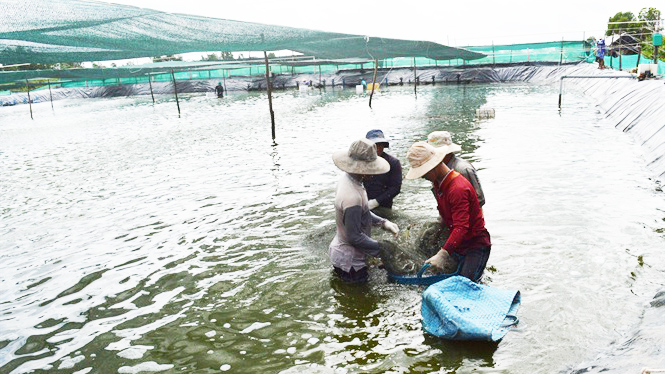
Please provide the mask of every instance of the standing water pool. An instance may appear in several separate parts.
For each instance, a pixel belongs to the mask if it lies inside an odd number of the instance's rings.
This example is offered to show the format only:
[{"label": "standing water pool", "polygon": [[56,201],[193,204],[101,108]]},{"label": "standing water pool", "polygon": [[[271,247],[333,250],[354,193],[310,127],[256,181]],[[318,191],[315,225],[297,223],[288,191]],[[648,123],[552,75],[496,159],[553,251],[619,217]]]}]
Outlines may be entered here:
[{"label": "standing water pool", "polygon": [[[617,341],[645,354],[635,367],[648,366],[653,358],[638,340],[626,342],[655,294],[664,289],[665,199],[642,159],[639,145],[613,127],[585,97],[568,92],[562,112],[556,106],[557,87],[522,84],[495,85],[423,86],[415,96],[412,87],[391,87],[375,96],[370,110],[367,97],[348,90],[278,92],[274,96],[277,143],[272,142],[266,93],[233,94],[221,100],[199,94],[181,95],[181,117],[172,97],[160,97],[154,106],[150,97],[68,100],[33,105],[35,120],[30,119],[28,106],[0,107],[0,372],[135,373],[141,372],[328,373],[364,372],[527,373],[562,373],[611,350]],[[387,283],[384,271],[373,268],[368,285],[351,287],[335,281],[327,257],[327,244],[334,234],[334,193],[339,172],[330,156],[374,128],[381,128],[392,141],[387,152],[399,158],[406,173],[406,150],[433,130],[448,130],[477,170],[487,198],[484,210],[493,245],[484,282],[491,287],[521,290],[520,324],[498,344],[446,342],[424,335],[420,325],[420,287]],[[409,229],[436,219],[437,213],[427,180],[405,181],[394,205],[395,220],[402,230],[398,243],[414,241]],[[482,106],[496,109],[496,119],[477,120],[473,113]],[[375,238],[390,238],[375,230]]]}]

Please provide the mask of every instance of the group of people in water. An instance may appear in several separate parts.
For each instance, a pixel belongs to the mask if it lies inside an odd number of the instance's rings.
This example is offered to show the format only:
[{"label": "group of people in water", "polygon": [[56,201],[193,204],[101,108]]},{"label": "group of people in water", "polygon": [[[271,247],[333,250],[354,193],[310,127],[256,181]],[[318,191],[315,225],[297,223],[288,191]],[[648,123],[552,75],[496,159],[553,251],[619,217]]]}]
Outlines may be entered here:
[{"label": "group of people in water", "polygon": [[[353,283],[366,282],[369,276],[367,258],[381,256],[385,244],[371,238],[371,227],[380,227],[398,237],[399,226],[371,211],[379,207],[392,208],[394,198],[400,193],[402,181],[402,168],[399,160],[384,151],[391,144],[380,129],[368,131],[365,138],[354,141],[348,149],[335,152],[332,157],[335,165],[345,173],[341,176],[337,186],[335,201],[336,234],[329,246],[329,257],[336,275],[344,281]],[[405,177],[409,180],[424,178],[432,183],[432,191],[436,201],[442,227],[449,235],[442,247],[433,249],[433,255],[424,262],[439,270],[454,268],[459,269],[458,274],[477,282],[481,278],[491,250],[490,234],[486,231],[482,208],[485,198],[475,168],[467,161],[455,155],[462,147],[452,142],[451,134],[446,131],[436,131],[429,134],[427,141],[418,141],[411,146],[406,155],[410,168]]]}]

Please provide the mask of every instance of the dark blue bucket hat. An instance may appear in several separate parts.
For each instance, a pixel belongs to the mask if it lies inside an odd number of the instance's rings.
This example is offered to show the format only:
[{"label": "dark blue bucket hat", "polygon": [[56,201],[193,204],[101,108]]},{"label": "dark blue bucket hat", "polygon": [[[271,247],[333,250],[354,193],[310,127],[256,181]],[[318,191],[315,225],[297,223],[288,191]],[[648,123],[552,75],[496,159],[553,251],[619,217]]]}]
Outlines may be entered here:
[{"label": "dark blue bucket hat", "polygon": [[379,129],[373,129],[375,130],[370,130],[366,135],[367,139],[372,141],[376,144],[381,143],[385,143],[385,147],[389,149],[389,142],[387,138],[385,137],[383,132]]}]

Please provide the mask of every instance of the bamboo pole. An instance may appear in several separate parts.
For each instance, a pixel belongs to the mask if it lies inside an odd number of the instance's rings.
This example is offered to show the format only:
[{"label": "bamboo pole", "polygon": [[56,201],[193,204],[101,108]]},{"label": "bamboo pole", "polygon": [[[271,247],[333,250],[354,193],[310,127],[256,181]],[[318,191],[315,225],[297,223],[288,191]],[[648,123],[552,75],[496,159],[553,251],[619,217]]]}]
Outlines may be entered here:
[{"label": "bamboo pole", "polygon": [[50,79],[48,82],[50,98],[52,109],[53,110],[54,110],[53,105],[53,101],[51,88]]},{"label": "bamboo pole", "polygon": [[177,105],[179,117],[180,117],[181,112],[180,111],[179,101],[177,93],[177,89],[176,82],[173,69],[171,69],[172,79],[173,79],[174,91]]},{"label": "bamboo pole", "polygon": [[151,76],[152,75],[148,74],[150,90],[153,103],[154,105],[155,101],[153,92],[153,88],[151,82]]},{"label": "bamboo pole", "polygon": [[417,78],[416,61],[416,57],[413,57],[414,67],[414,94],[417,95]]},{"label": "bamboo pole", "polygon": [[26,83],[28,99],[30,110],[31,119],[35,119],[33,117],[32,106],[31,108],[32,101],[30,95],[30,89],[29,84],[27,79],[26,78]]},{"label": "bamboo pole", "polygon": [[266,51],[264,51],[265,65],[265,73],[267,85],[268,98],[269,104],[269,110],[271,119],[272,137],[274,143],[275,137],[275,124],[274,113],[272,103],[272,95],[270,79],[270,74],[268,57]]},{"label": "bamboo pole", "polygon": [[562,63],[563,55],[563,36],[562,38],[560,50],[560,58],[559,67]]},{"label": "bamboo pole", "polygon": [[378,65],[378,59],[375,59],[374,64],[374,69],[372,83],[372,90],[370,94],[369,105],[370,109],[371,107],[372,99],[374,92],[376,88],[376,80]]},{"label": "bamboo pole", "polygon": [[492,52],[493,64],[493,68],[495,68],[495,50],[494,43],[492,40]]}]

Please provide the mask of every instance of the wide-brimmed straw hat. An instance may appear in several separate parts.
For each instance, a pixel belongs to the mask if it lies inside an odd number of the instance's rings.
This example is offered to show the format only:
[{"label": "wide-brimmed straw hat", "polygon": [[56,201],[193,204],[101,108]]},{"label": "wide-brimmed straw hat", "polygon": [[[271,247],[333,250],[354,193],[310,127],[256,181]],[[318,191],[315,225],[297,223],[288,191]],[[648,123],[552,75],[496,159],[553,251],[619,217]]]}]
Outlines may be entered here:
[{"label": "wide-brimmed straw hat", "polygon": [[413,144],[410,148],[407,154],[407,158],[411,168],[408,172],[405,178],[408,179],[416,179],[421,177],[441,163],[446,155],[450,153],[449,146],[445,145],[436,148],[425,142],[421,141]]},{"label": "wide-brimmed straw hat", "polygon": [[359,139],[352,143],[348,150],[343,150],[335,152],[332,157],[335,164],[338,168],[348,173],[370,175],[374,175],[387,173],[390,169],[390,164],[384,159],[377,156],[376,145],[371,141],[367,139]]},{"label": "wide-brimmed straw hat", "polygon": [[446,131],[434,131],[428,135],[428,140],[427,142],[431,145],[435,147],[448,146],[449,148],[448,153],[461,151],[461,147],[459,145],[452,142],[452,138],[450,133]]}]

